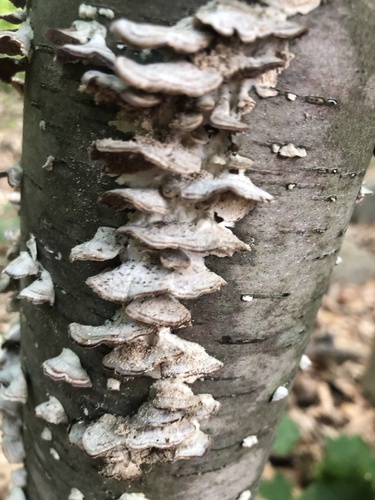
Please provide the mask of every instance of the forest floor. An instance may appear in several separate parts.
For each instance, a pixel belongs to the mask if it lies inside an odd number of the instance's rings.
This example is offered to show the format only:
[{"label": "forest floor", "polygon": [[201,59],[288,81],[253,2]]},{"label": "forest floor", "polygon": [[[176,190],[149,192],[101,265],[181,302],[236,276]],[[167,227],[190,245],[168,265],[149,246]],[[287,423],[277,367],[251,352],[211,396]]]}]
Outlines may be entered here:
[{"label": "forest floor", "polygon": [[[323,455],[324,444],[327,437],[334,437],[342,434],[359,435],[375,450],[375,409],[366,398],[361,387],[361,381],[375,336],[375,224],[352,224],[349,228],[342,251],[343,263],[335,268],[330,288],[324,298],[307,352],[313,364],[306,370],[298,374],[288,404],[288,413],[300,428],[300,438],[291,455],[278,461],[276,456],[272,457],[264,472],[265,479],[270,479],[276,470],[282,470],[292,483],[296,492],[309,484],[313,477],[315,465]],[[20,159],[22,120],[22,101],[9,92],[0,90],[0,114],[3,126],[0,132],[0,170],[6,170]],[[5,179],[0,179],[0,272],[6,261],[6,255],[12,236],[18,227],[17,209],[12,203],[13,190],[8,187]],[[15,313],[7,313],[8,297],[0,294],[0,335],[5,333],[16,319]],[[11,469],[0,452],[0,500],[5,500]],[[369,183],[375,178],[375,163],[368,175]]]}]

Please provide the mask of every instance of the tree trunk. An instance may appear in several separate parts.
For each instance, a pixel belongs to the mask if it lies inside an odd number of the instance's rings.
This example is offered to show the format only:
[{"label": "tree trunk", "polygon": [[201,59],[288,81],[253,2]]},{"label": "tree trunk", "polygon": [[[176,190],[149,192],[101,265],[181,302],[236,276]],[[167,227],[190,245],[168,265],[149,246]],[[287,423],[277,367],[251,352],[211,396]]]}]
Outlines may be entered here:
[{"label": "tree trunk", "polygon": [[[122,382],[120,392],[108,391],[101,361],[109,349],[103,346],[90,350],[76,345],[66,333],[70,322],[99,326],[114,315],[115,304],[101,300],[85,285],[85,280],[108,267],[108,263],[69,263],[71,247],[90,239],[99,226],[117,227],[126,222],[126,216],[96,203],[99,195],[118,186],[89,160],[87,151],[93,140],[108,137],[122,138],[122,134],[107,124],[115,117],[116,109],[109,105],[96,106],[91,98],[77,91],[83,71],[81,64],[60,66],[54,62],[54,51],[43,36],[48,27],[67,28],[77,17],[77,1],[31,0],[30,9],[35,48],[26,76],[22,201],[22,242],[35,234],[39,261],[52,275],[56,296],[55,306],[33,305],[22,300],[22,365],[28,381],[28,399],[24,411],[24,437],[28,475],[27,496],[30,500],[66,500],[74,487],[81,491],[86,499],[116,499],[124,492],[142,492],[150,500],[210,499],[235,500],[245,489],[255,493],[285,402],[270,401],[278,386],[290,388],[354,207],[354,203],[374,146],[375,68],[373,35],[375,28],[375,11],[370,0],[331,0],[300,20],[310,31],[291,44],[295,59],[279,79],[278,88],[299,96],[293,103],[282,93],[271,99],[260,100],[248,118],[250,132],[237,135],[238,152],[255,160],[250,179],[275,197],[275,205],[259,205],[236,226],[235,233],[244,241],[250,243],[253,251],[227,258],[208,257],[206,265],[229,283],[219,292],[189,302],[194,325],[179,332],[180,337],[202,344],[210,354],[225,363],[221,374],[193,384],[194,393],[210,393],[222,404],[219,413],[207,423],[206,430],[213,438],[213,445],[203,458],[150,466],[140,479],[130,482],[105,478],[98,473],[102,462],[88,458],[79,448],[69,443],[66,425],[51,426],[52,442],[40,438],[46,423],[35,416],[34,407],[54,395],[63,405],[71,422],[97,420],[102,414],[131,415],[147,397],[151,379],[140,377]],[[154,0],[134,1],[106,0],[106,7],[113,9],[117,17],[162,24],[172,24],[204,4],[204,0],[174,1]],[[92,381],[93,388],[80,389],[44,376],[41,363],[59,354],[63,348],[70,348],[79,356]],[[305,158],[281,158],[271,152],[270,144],[302,145],[308,153]],[[244,437],[256,435],[259,443],[249,449],[241,445]],[[54,157],[52,170],[42,168],[49,155]],[[321,96],[318,106],[310,96]],[[245,295],[252,297],[251,301],[240,300]]]}]

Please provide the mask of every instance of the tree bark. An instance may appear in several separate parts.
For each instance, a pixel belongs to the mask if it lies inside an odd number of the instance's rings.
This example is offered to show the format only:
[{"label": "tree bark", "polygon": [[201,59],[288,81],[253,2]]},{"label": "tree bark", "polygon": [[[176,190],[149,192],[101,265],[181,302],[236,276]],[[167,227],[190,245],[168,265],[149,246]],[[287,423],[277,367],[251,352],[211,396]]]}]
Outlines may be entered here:
[{"label": "tree bark", "polygon": [[[108,392],[101,361],[108,348],[85,349],[74,344],[67,334],[68,323],[100,325],[114,314],[114,304],[100,300],[85,284],[85,279],[108,267],[108,263],[69,263],[70,248],[91,238],[99,226],[118,227],[127,217],[96,203],[99,194],[117,185],[89,160],[87,151],[93,139],[122,136],[107,124],[115,118],[116,109],[110,106],[96,106],[91,98],[78,92],[82,65],[58,66],[54,61],[54,52],[43,36],[47,27],[68,27],[77,17],[78,2],[71,0],[65,2],[32,0],[29,5],[36,46],[26,76],[24,136],[23,144],[22,235],[24,243],[32,233],[37,238],[39,260],[52,276],[56,293],[56,306],[35,306],[22,301],[22,363],[28,382],[28,400],[24,412],[24,435],[28,476],[27,496],[31,500],[66,500],[72,488],[78,488],[87,500],[117,498],[126,491],[143,492],[150,500],[210,499],[235,500],[244,489],[255,494],[284,404],[270,401],[278,386],[291,386],[354,207],[354,203],[374,146],[375,67],[373,34],[375,30],[375,11],[370,0],[332,0],[301,19],[310,32],[291,44],[296,58],[279,79],[278,88],[302,97],[291,103],[283,95],[259,101],[248,118],[251,132],[238,134],[239,153],[256,160],[251,176],[254,183],[274,195],[277,202],[270,206],[258,206],[234,229],[244,242],[251,242],[253,252],[224,259],[208,258],[206,265],[229,283],[219,292],[189,303],[194,325],[181,331],[182,337],[202,344],[209,353],[225,363],[221,375],[193,384],[194,393],[210,392],[222,405],[220,412],[208,423],[206,431],[213,436],[213,445],[204,458],[150,467],[138,481],[126,482],[103,478],[98,472],[100,465],[68,442],[67,426],[51,426],[52,443],[40,439],[45,422],[35,417],[34,407],[52,395],[60,399],[71,422],[95,420],[105,412],[126,416],[134,412],[147,397],[149,378],[129,380],[121,384],[121,392]],[[162,0],[127,1],[107,0],[105,5],[121,16],[140,21],[170,24],[191,13],[206,1],[197,0],[166,2]],[[93,383],[93,389],[80,389],[47,378],[40,367],[45,360],[58,355],[65,346],[78,354]],[[307,158],[283,159],[271,153],[270,145],[291,143],[305,147]],[[336,99],[336,106],[311,104],[308,95]],[[258,444],[250,449],[241,446],[242,440],[249,435],[258,436]],[[52,171],[41,168],[51,154],[55,158]],[[50,449],[57,450],[60,460],[52,459]],[[250,303],[240,300],[244,294],[254,297]]]}]

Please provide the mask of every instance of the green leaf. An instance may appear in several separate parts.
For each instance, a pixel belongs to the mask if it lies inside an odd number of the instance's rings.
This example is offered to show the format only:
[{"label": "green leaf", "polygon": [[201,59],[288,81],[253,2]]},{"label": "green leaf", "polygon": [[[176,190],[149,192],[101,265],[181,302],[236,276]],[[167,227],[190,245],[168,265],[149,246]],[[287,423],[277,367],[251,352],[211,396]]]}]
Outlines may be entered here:
[{"label": "green leaf", "polygon": [[300,431],[298,426],[286,413],[282,419],[278,427],[276,438],[273,448],[274,453],[280,456],[286,456],[289,454],[300,438]]},{"label": "green leaf", "polygon": [[259,491],[262,497],[266,500],[292,500],[292,486],[283,474],[277,473],[270,481],[266,481],[261,483]]},{"label": "green leaf", "polygon": [[344,479],[353,478],[371,483],[375,492],[375,458],[372,454],[367,444],[358,436],[342,436],[336,439],[328,439],[326,444],[324,457],[318,468],[318,479],[323,482],[328,482],[333,479],[340,478]]},{"label": "green leaf", "polygon": [[310,486],[302,495],[298,500],[374,500],[374,492],[369,483],[361,482],[356,480],[346,481],[339,480],[328,484],[316,483]]},{"label": "green leaf", "polygon": [[301,495],[300,500],[375,500],[375,458],[367,444],[358,436],[342,436],[336,439],[328,439],[325,448],[325,453],[321,462],[319,463],[316,481]]}]

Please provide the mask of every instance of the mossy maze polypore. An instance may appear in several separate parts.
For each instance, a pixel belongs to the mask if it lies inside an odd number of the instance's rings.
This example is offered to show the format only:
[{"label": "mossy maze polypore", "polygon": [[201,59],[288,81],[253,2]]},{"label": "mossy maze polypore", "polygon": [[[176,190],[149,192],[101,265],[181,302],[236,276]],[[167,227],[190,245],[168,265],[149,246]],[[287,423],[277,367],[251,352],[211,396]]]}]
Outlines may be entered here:
[{"label": "mossy maze polypore", "polygon": [[[249,93],[254,87],[260,97],[275,96],[277,75],[288,66],[292,56],[287,49],[287,40],[306,32],[305,28],[288,20],[288,15],[312,10],[320,1],[268,1],[269,6],[251,5],[233,0],[214,0],[198,10],[193,16],[171,27],[138,24],[127,20],[116,20],[111,28],[116,38],[132,47],[157,50],[165,62],[144,64],[123,56],[118,57],[105,45],[106,29],[95,21],[76,21],[70,30],[49,29],[48,39],[58,45],[57,52],[59,62],[88,62],[106,67],[105,71],[89,71],[83,75],[81,90],[90,94],[98,101],[114,101],[121,110],[117,123],[120,131],[123,118],[128,121],[136,116],[132,138],[124,140],[100,139],[92,144],[91,159],[101,162],[104,172],[127,186],[101,194],[99,202],[118,210],[132,209],[128,223],[120,228],[99,228],[93,239],[72,249],[71,260],[110,260],[117,256],[121,259],[121,266],[87,279],[87,283],[100,297],[123,305],[111,322],[96,327],[74,323],[69,326],[70,336],[79,344],[90,348],[104,343],[115,348],[103,358],[103,366],[122,377],[147,376],[157,380],[150,388],[149,398],[132,417],[106,414],[96,421],[71,427],[70,440],[92,457],[100,457],[105,463],[103,474],[121,479],[133,479],[142,474],[141,465],[203,456],[211,439],[200,430],[200,423],[214,415],[221,406],[208,394],[194,395],[188,385],[198,379],[219,372],[224,364],[207,353],[202,346],[180,338],[169,329],[190,326],[191,314],[178,300],[195,299],[203,295],[219,291],[226,281],[206,268],[204,257],[211,255],[225,257],[239,251],[250,251],[249,245],[237,238],[229,228],[253,209],[256,202],[273,202],[272,196],[250,182],[246,172],[254,162],[236,152],[235,134],[249,129],[243,118],[257,103]],[[60,365],[60,357],[44,362],[46,373],[58,379],[72,379]],[[74,384],[84,387],[90,383],[83,374],[83,381]],[[288,156],[303,156],[296,147],[297,153]],[[82,367],[75,365],[74,372]]]}]

